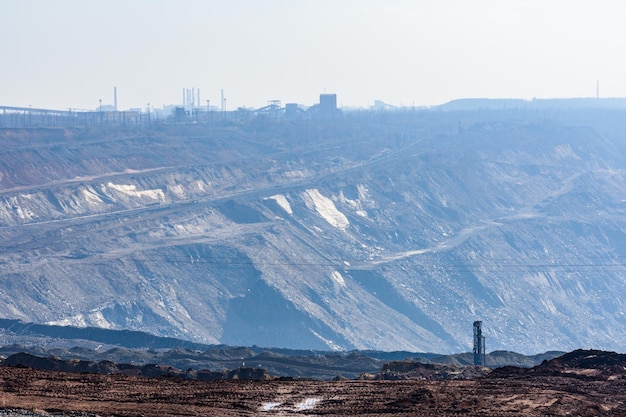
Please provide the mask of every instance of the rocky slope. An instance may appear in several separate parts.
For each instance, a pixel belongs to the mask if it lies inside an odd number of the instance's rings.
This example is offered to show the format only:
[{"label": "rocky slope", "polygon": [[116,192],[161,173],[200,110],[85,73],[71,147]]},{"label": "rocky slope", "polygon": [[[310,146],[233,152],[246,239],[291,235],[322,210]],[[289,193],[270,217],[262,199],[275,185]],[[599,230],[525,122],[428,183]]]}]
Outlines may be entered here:
[{"label": "rocky slope", "polygon": [[241,126],[158,126],[150,131],[4,130],[0,134],[0,316],[28,321],[139,330],[201,342],[317,349],[365,349],[455,352],[471,349],[471,321],[483,319],[488,348],[533,352],[589,347],[626,350],[624,310],[626,235],[624,223],[626,192],[622,113],[577,110],[538,114],[534,112],[418,112],[410,114],[348,115],[339,121],[255,122]]}]

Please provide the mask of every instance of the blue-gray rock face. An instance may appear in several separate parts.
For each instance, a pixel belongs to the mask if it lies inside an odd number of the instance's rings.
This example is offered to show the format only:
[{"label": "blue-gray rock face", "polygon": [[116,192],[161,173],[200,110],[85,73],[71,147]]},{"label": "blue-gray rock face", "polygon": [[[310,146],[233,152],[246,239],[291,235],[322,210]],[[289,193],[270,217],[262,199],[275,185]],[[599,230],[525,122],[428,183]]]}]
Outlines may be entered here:
[{"label": "blue-gray rock face", "polygon": [[626,112],[566,110],[558,111],[435,111],[374,115],[346,114],[340,121],[254,122],[239,126],[162,126],[142,132],[56,130],[0,132],[0,316],[35,322],[138,330],[210,343],[320,349],[364,349],[456,352],[471,349],[473,320],[482,319],[488,350],[503,349],[529,353],[580,348],[626,350],[626,265],[626,167],[625,152]]}]

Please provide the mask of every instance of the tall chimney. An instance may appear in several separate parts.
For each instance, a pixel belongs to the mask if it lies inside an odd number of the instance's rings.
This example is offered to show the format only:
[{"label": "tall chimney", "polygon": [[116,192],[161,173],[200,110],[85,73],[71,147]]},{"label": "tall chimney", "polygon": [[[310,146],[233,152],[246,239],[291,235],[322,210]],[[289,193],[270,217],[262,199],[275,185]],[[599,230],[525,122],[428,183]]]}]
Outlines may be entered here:
[{"label": "tall chimney", "polygon": [[115,85],[114,90],[114,109],[117,113],[118,110],[117,95],[117,88]]}]

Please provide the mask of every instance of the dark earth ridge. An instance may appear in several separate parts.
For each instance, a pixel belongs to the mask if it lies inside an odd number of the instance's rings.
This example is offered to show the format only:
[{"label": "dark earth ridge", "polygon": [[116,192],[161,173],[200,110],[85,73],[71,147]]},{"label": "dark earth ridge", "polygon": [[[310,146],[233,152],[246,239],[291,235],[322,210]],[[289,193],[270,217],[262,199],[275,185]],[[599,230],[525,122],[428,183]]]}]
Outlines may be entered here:
[{"label": "dark earth ridge", "polygon": [[[402,351],[391,352],[366,350],[341,352],[289,349],[276,347],[212,345],[205,345],[177,339],[160,337],[141,332],[122,331],[94,328],[77,328],[69,326],[48,326],[0,319],[0,339],[6,344],[0,348],[0,354],[5,357],[22,352],[44,357],[51,356],[66,360],[73,359],[96,362],[101,361],[139,365],[158,364],[184,370],[191,369],[199,370],[204,368],[213,370],[234,369],[245,364],[266,369],[274,376],[308,377],[322,379],[330,379],[339,375],[353,379],[362,373],[376,373],[385,362],[408,360],[435,364],[455,366],[472,365],[473,353],[463,353],[448,355]],[[539,364],[544,360],[559,356],[563,352],[548,352],[536,355],[526,355],[503,351],[493,351],[486,355],[487,365],[491,367],[510,365],[529,367]]]}]

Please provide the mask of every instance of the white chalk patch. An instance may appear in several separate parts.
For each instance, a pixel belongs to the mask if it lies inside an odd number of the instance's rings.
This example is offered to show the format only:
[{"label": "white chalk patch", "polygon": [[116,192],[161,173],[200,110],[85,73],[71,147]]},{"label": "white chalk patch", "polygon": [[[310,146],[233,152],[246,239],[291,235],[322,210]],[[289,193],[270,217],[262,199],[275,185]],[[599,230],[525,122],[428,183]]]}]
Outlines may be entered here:
[{"label": "white chalk patch", "polygon": [[330,224],[335,227],[342,229],[345,229],[349,224],[347,217],[337,209],[332,200],[324,196],[316,189],[309,189],[304,192],[306,201],[306,203],[311,203],[319,215]]},{"label": "white chalk patch", "polygon": [[333,271],[331,274],[332,279],[338,284],[342,287],[345,287],[346,285],[345,281],[341,274],[337,271]]},{"label": "white chalk patch", "polygon": [[278,194],[270,197],[268,198],[274,200],[284,211],[291,215],[293,214],[293,211],[288,201],[284,195]]},{"label": "white chalk patch", "polygon": [[165,199],[165,195],[161,189],[145,190],[137,190],[136,185],[115,184],[110,182],[106,185],[111,189],[126,195],[134,197],[150,199],[155,200],[161,200]]}]

